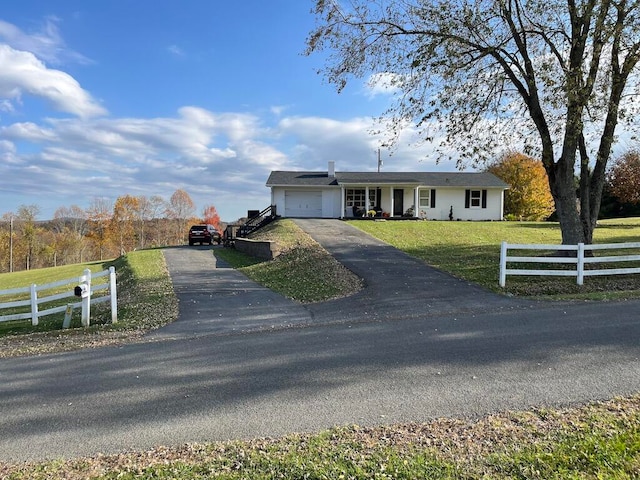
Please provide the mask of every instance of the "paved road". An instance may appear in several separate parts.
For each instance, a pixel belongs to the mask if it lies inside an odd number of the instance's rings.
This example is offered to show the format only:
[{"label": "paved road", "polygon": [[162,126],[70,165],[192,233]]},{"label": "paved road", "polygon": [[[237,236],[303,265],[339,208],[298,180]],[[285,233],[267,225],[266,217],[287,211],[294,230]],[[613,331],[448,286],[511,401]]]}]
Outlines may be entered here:
[{"label": "paved road", "polygon": [[[474,416],[505,409],[519,409],[534,405],[562,405],[640,392],[640,302],[560,304],[521,302],[488,293],[449,277],[350,230],[343,231],[352,250],[313,231],[323,223],[300,223],[367,281],[367,289],[352,298],[305,307],[261,289],[239,273],[213,261],[210,249],[203,247],[172,249],[164,251],[180,301],[180,319],[174,324],[151,335],[146,343],[24,358],[0,359],[0,460],[23,460],[73,456],[148,448],[154,445],[279,435],[293,432],[314,431],[346,423],[370,424],[409,421],[425,421],[438,416],[463,415]],[[378,248],[398,258],[377,271],[371,252]],[[400,283],[425,282],[412,298]],[[391,273],[401,260],[406,267]],[[363,260],[357,249],[369,251]]]}]

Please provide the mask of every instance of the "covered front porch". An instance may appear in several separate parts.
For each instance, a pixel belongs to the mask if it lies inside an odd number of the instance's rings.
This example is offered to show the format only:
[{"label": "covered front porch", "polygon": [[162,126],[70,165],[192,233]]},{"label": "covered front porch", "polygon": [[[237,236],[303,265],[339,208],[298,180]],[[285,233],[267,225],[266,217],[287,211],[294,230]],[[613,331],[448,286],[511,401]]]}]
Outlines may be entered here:
[{"label": "covered front porch", "polygon": [[[418,184],[369,185],[351,184],[353,185],[341,185],[341,206],[342,218],[412,218],[421,218],[421,210],[416,211],[415,206],[422,204],[421,200],[422,190]],[[426,211],[422,214],[426,217]]]}]

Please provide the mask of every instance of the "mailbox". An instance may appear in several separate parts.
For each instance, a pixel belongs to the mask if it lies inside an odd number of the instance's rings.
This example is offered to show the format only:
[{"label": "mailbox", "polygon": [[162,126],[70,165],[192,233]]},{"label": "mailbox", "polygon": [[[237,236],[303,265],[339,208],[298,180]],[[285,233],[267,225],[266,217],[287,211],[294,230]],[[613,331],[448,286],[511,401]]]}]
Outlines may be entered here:
[{"label": "mailbox", "polygon": [[79,285],[74,288],[74,292],[75,296],[83,298],[86,298],[89,294],[89,292],[88,285],[84,284],[80,285]]}]

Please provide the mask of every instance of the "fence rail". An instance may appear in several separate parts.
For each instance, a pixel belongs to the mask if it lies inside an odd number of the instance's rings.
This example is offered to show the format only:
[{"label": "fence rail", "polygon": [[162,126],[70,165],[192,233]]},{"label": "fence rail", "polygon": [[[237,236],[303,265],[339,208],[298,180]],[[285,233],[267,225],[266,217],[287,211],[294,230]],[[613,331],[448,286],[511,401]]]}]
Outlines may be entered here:
[{"label": "fence rail", "polygon": [[[8,296],[17,296],[29,294],[29,298],[0,303],[0,311],[20,309],[30,306],[29,311],[0,315],[0,322],[31,319],[32,326],[38,325],[40,317],[62,312],[66,312],[64,325],[68,326],[73,308],[81,308],[81,320],[83,326],[90,326],[90,306],[99,303],[110,302],[112,323],[117,323],[117,293],[115,267],[110,267],[109,269],[93,274],[89,269],[85,269],[82,276],[62,280],[42,285],[34,284],[30,286],[4,290],[0,290],[0,298]],[[61,305],[53,306],[41,311],[40,305],[53,303],[71,297],[81,300]],[[47,294],[46,292],[65,286],[70,286],[64,292]],[[106,282],[98,284],[92,283],[92,280],[108,277]]]},{"label": "fence rail", "polygon": [[[552,276],[576,276],[578,285],[583,285],[584,277],[591,276],[634,274],[640,273],[640,267],[606,268],[602,265],[597,268],[590,268],[589,265],[602,264],[613,264],[623,262],[640,262],[640,255],[636,254],[630,255],[608,255],[597,257],[593,255],[593,251],[612,250],[640,249],[640,243],[636,242],[586,245],[582,243],[576,245],[512,244],[502,241],[500,260],[500,275],[499,282],[501,287],[505,287],[507,275]],[[517,256],[509,255],[509,250],[532,250],[558,252],[566,251],[573,252],[566,255],[538,256]],[[536,269],[508,268],[509,263],[563,264],[568,267],[561,269]]]}]

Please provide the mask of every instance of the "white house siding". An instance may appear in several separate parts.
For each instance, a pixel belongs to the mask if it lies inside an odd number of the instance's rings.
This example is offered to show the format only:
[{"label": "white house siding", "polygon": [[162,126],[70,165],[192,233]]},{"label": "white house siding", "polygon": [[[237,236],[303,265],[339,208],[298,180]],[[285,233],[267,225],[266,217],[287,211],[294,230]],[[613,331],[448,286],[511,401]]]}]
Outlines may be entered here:
[{"label": "white house siding", "polygon": [[[287,217],[306,217],[339,218],[343,215],[341,211],[342,201],[341,194],[342,190],[338,187],[313,187],[306,188],[284,187],[272,187],[272,204],[276,205],[278,214]],[[487,208],[465,208],[465,188],[435,187],[436,193],[436,207],[425,208],[426,218],[430,220],[449,220],[450,207],[453,207],[453,220],[473,220],[478,221],[501,220],[502,204],[503,198],[501,189],[473,188],[477,190],[487,190]],[[403,202],[403,212],[415,204],[415,187],[386,185],[381,187],[381,196],[380,201],[381,207],[386,213],[391,211],[393,189],[404,189]],[[369,188],[376,188],[379,186],[373,185]],[[425,186],[421,188],[435,189]]]},{"label": "white house siding", "polygon": [[322,189],[322,218],[339,218],[341,215],[341,188]]},{"label": "white house siding", "polygon": [[[453,219],[482,221],[491,220],[502,220],[501,214],[502,210],[502,190],[492,189],[487,189],[487,208],[475,207],[465,208],[465,189],[460,189],[436,188],[436,208],[430,208],[427,212],[427,218],[437,220],[449,220],[449,215],[451,207],[453,207]],[[473,188],[476,190],[483,190],[480,188]]]}]

